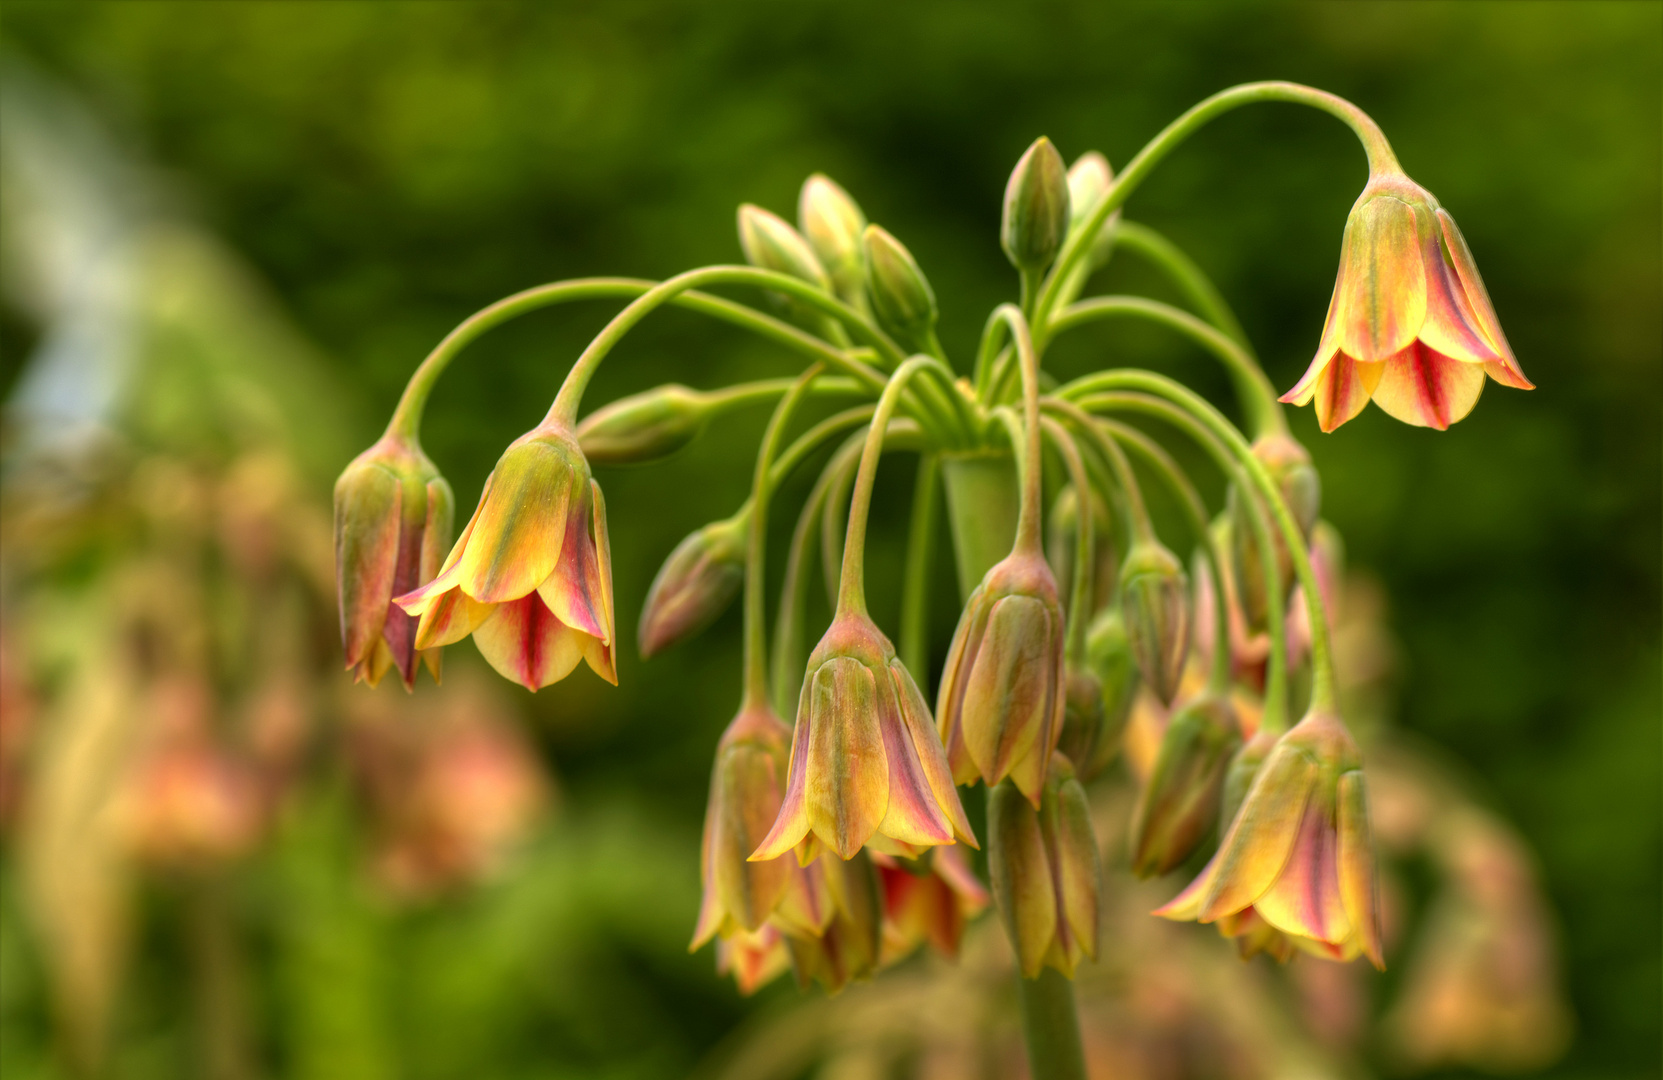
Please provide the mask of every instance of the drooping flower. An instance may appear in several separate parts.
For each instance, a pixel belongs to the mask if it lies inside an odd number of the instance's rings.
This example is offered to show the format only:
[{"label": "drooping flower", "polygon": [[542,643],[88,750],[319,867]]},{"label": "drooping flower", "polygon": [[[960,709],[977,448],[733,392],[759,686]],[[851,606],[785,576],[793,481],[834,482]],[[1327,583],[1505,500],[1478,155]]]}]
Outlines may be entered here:
[{"label": "drooping flower", "polygon": [[349,463],[334,488],[334,533],[341,630],[347,668],[354,670],[355,680],[375,686],[389,669],[396,666],[407,689],[414,684],[418,652],[436,680],[439,675],[439,650],[416,644],[416,620],[393,602],[435,576],[443,550],[451,537],[454,501],[450,487],[414,440],[390,433]]},{"label": "drooping flower", "polygon": [[666,559],[651,584],[643,608],[638,631],[638,642],[644,659],[654,655],[698,633],[724,612],[738,593],[743,580],[749,518],[747,513],[700,527],[681,541]]},{"label": "drooping flower", "polygon": [[1133,816],[1131,853],[1133,871],[1142,878],[1167,873],[1185,860],[1216,827],[1226,772],[1233,754],[1241,744],[1240,729],[1229,698],[1219,694],[1205,693],[1177,708],[1168,724],[1151,775],[1143,787]]},{"label": "drooping flower", "polygon": [[616,683],[610,555],[603,497],[569,427],[545,423],[518,439],[505,451],[486,483],[478,508],[432,582],[395,599],[406,612],[419,617],[415,647],[428,648],[451,643],[472,634],[482,654],[500,674],[534,691],[566,677],[583,659],[606,681]]},{"label": "drooping flower", "polygon": [[1279,739],[1261,766],[1216,855],[1192,884],[1155,914],[1172,919],[1206,922],[1233,920],[1237,933],[1257,933],[1255,919],[1287,935],[1294,945],[1316,954],[1346,961],[1361,953],[1383,968],[1375,862],[1363,773],[1355,743],[1338,718],[1327,711],[1313,711]]},{"label": "drooping flower", "polygon": [[753,932],[740,930],[718,939],[716,947],[716,965],[718,975],[732,975],[741,995],[749,996],[787,970],[791,964],[791,954],[784,935],[772,924],[765,924]]},{"label": "drooping flower", "polygon": [[1037,807],[1047,765],[1062,731],[1066,693],[1064,681],[1064,620],[1053,574],[1040,553],[1018,549],[990,569],[967,601],[947,657],[940,688],[937,719],[955,781],[968,784],[979,778],[992,787],[1008,776]]},{"label": "drooping flower", "polygon": [[1506,340],[1468,246],[1451,217],[1427,191],[1400,173],[1373,175],[1349,215],[1342,242],[1341,263],[1321,341],[1306,375],[1280,400],[1301,406],[1314,401],[1321,429],[1331,431],[1358,414],[1371,398],[1390,415],[1407,423],[1444,430],[1474,407],[1487,376],[1506,386],[1532,390]]},{"label": "drooping flower", "polygon": [[1049,769],[1040,805],[1037,809],[1010,783],[991,788],[988,795],[988,830],[999,839],[990,843],[989,873],[998,907],[1025,978],[1035,978],[1047,964],[1070,978],[1082,957],[1096,958],[1101,865],[1085,793],[1066,758],[1056,755]]},{"label": "drooping flower", "polygon": [[1171,551],[1152,538],[1136,541],[1127,555],[1121,574],[1121,609],[1130,648],[1137,661],[1145,684],[1163,705],[1170,705],[1176,696],[1189,654],[1191,632],[1188,582],[1180,561]]},{"label": "drooping flower", "polygon": [[961,805],[926,703],[888,639],[865,614],[850,612],[837,616],[810,658],[793,735],[786,794],[774,827],[750,859],[767,861],[797,847],[799,863],[811,862],[824,846],[846,861],[870,841],[881,849],[887,841],[907,845],[901,853],[913,855],[917,847],[976,842]]},{"label": "drooping flower", "polygon": [[966,862],[962,849],[955,845],[932,848],[924,858],[907,865],[892,856],[873,855],[883,895],[883,917],[882,964],[887,965],[905,958],[926,940],[945,958],[955,959],[966,923],[988,907],[991,899]]},{"label": "drooping flower", "polygon": [[783,920],[775,920],[781,926],[799,985],[806,987],[811,980],[821,983],[831,994],[840,991],[849,981],[871,975],[878,967],[881,953],[882,899],[875,868],[866,854],[858,852],[847,861],[823,860],[806,870],[813,875],[826,900],[825,919],[818,934],[793,933]]}]

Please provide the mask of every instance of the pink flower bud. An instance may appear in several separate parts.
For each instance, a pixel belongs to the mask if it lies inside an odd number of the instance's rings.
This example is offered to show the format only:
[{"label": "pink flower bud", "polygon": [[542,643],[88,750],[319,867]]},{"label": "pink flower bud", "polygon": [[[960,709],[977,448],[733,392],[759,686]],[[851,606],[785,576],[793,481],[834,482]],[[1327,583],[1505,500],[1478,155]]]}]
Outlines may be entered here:
[{"label": "pink flower bud", "polygon": [[1151,775],[1142,790],[1132,821],[1131,850],[1133,872],[1142,878],[1164,874],[1180,864],[1217,828],[1221,793],[1229,761],[1241,743],[1240,729],[1228,698],[1205,693],[1177,709],[1169,721]]},{"label": "pink flower bud", "polygon": [[678,544],[655,576],[643,607],[637,638],[644,659],[699,633],[725,611],[735,598],[743,581],[749,515],[742,515],[701,527]]},{"label": "pink flower bud", "polygon": [[1130,647],[1148,687],[1162,704],[1170,705],[1176,695],[1189,652],[1190,634],[1190,609],[1187,578],[1177,557],[1157,541],[1144,539],[1134,544],[1123,566],[1121,576],[1121,605]]},{"label": "pink flower bud", "polygon": [[1000,915],[1016,948],[1019,967],[1025,978],[1035,978],[1047,964],[1070,977],[1082,957],[1096,958],[1101,867],[1085,793],[1065,758],[1058,757],[1053,763],[1037,810],[1012,784],[1003,784],[988,790],[988,829],[999,841],[990,843],[989,872]]}]

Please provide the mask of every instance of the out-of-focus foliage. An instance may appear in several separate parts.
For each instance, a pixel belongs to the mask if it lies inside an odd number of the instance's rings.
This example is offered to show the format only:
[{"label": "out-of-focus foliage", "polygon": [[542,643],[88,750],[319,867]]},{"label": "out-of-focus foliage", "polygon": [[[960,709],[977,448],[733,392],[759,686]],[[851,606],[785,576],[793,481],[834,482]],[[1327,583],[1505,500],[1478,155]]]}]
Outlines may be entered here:
[{"label": "out-of-focus foliage", "polygon": [[[1448,434],[1409,430],[1370,413],[1329,438],[1297,416],[1354,562],[1378,570],[1394,598],[1400,678],[1375,710],[1453,752],[1441,765],[1405,737],[1377,738],[1382,842],[1402,850],[1396,905],[1405,929],[1442,950],[1389,954],[1385,978],[1300,961],[1289,981],[1332,1014],[1298,1038],[1318,1057],[1355,1044],[1374,1067],[1541,1061],[1564,1020],[1550,1000],[1492,1001],[1468,992],[1476,969],[1538,987],[1554,923],[1527,888],[1533,847],[1560,927],[1578,1038],[1559,1067],[1569,1076],[1655,1076],[1659,1003],[1659,391],[1663,389],[1658,122],[1663,12],[1657,4],[1031,5],[562,6],[525,4],[11,4],[0,29],[8,45],[73,84],[167,175],[156,185],[119,160],[62,168],[36,190],[70,208],[8,219],[0,357],[8,396],[61,405],[61,385],[16,382],[22,360],[63,341],[109,365],[68,379],[78,413],[116,420],[46,486],[8,471],[0,802],[8,815],[0,944],[0,1072],[48,1070],[47,957],[80,957],[63,985],[112,1017],[119,1075],[182,1075],[202,1030],[248,1032],[245,1060],[282,1076],[683,1075],[748,1009],[682,950],[697,906],[697,827],[711,750],[737,694],[737,619],[644,665],[622,649],[619,691],[584,675],[529,699],[521,732],[560,759],[563,818],[522,845],[512,875],[444,901],[420,899],[455,857],[420,845],[459,839],[442,799],[479,775],[427,780],[421,756],[448,739],[446,705],[405,718],[401,690],[339,696],[326,549],[316,548],[330,477],[370,437],[416,361],[458,318],[535,281],[596,272],[656,276],[738,255],[731,213],[741,200],[788,212],[802,176],[824,169],[913,250],[944,302],[942,340],[962,358],[980,328],[966,321],[1015,289],[997,242],[998,198],[1011,161],[1040,132],[1071,156],[1096,147],[1117,164],[1193,100],[1242,78],[1291,77],[1352,97],[1381,121],[1407,167],[1459,217],[1535,394],[1498,394]],[[1230,299],[1279,385],[1292,383],[1316,342],[1345,212],[1363,175],[1351,136],[1325,118],[1273,106],[1232,117],[1187,146],[1127,208],[1189,248]],[[602,311],[532,318],[475,346],[439,387],[425,442],[469,506],[501,445],[535,420]],[[651,573],[680,536],[742,501],[758,418],[712,434],[664,468],[606,475],[621,625],[633,626]],[[670,312],[641,329],[595,381],[593,403],[669,379],[700,386],[786,369],[768,349]],[[1175,1046],[1215,1045],[1253,1017],[1194,1018],[1183,982],[1116,983],[1091,997],[1106,1030],[1170,1031]],[[1129,954],[1195,952],[1226,980],[1280,982],[1195,927],[1168,928],[1138,914],[1178,886],[1114,897]],[[1066,366],[1137,360],[1222,392],[1205,361],[1143,331],[1115,327],[1056,357]],[[868,992],[805,1005],[755,1047],[943,983],[924,965]],[[170,776],[219,793],[217,832],[167,836]],[[56,116],[29,157],[6,113],[7,215],[24,170],[77,144],[77,125]],[[234,262],[187,221],[204,222],[251,259],[328,362],[296,343]],[[309,737],[271,751],[261,734],[263,688],[308,701]],[[892,595],[900,550],[879,508],[871,569],[874,598]],[[497,809],[546,807],[549,783],[513,771]],[[50,266],[19,263],[51,221],[80,221]],[[984,919],[965,970],[1001,971],[998,939]],[[22,880],[49,827],[74,858]],[[46,948],[29,915],[104,937]],[[15,777],[50,787],[55,814],[20,820],[10,809],[36,798]],[[93,812],[117,791],[154,791],[147,811]],[[244,989],[198,1001],[180,988],[227,973]],[[524,745],[507,735],[477,760],[488,772]],[[1350,993],[1387,1026],[1359,1037]],[[163,750],[188,758],[117,783]],[[109,965],[126,954],[124,989],[114,998]],[[159,620],[155,591],[190,615]],[[794,995],[775,989],[756,1008],[784,1008]]]}]

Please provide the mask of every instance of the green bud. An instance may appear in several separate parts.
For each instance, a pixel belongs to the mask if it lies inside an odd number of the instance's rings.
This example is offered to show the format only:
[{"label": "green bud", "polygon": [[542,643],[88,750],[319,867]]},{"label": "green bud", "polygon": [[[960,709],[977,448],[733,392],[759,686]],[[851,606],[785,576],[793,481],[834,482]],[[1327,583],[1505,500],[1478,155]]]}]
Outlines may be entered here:
[{"label": "green bud", "polygon": [[1065,756],[1055,758],[1037,810],[1013,784],[1003,783],[989,790],[987,808],[990,841],[988,867],[992,890],[1024,978],[1035,978],[1047,964],[1071,978],[1080,959],[1096,956],[1098,933],[1098,900],[1101,889],[1101,866],[1085,794]]},{"label": "green bud", "polygon": [[[1265,466],[1303,534],[1309,538],[1320,510],[1320,478],[1303,446],[1286,435],[1268,435],[1253,444],[1253,454]],[[1228,493],[1227,506],[1232,567],[1244,618],[1250,629],[1259,630],[1266,626],[1268,600],[1251,500],[1245,498],[1238,485],[1232,484]],[[1279,602],[1285,603],[1293,582],[1292,559],[1275,518],[1268,521],[1274,546],[1280,590]]]},{"label": "green bud", "polygon": [[[1079,497],[1072,484],[1064,487],[1055,500],[1047,520],[1047,557],[1056,578],[1059,594],[1067,604],[1073,601],[1073,575],[1078,537]],[[1092,584],[1088,615],[1094,614],[1112,601],[1115,595],[1119,566],[1107,503],[1093,490],[1089,497],[1093,518]]]},{"label": "green bud", "polygon": [[1119,606],[1113,605],[1101,611],[1087,630],[1087,663],[1099,681],[1103,714],[1103,727],[1095,743],[1092,758],[1081,767],[1081,774],[1088,778],[1104,769],[1119,752],[1122,734],[1130,715],[1140,683],[1140,670],[1131,649],[1130,642]]},{"label": "green bud", "polygon": [[1012,173],[1005,189],[1001,230],[1001,246],[1014,266],[1025,273],[1040,273],[1051,263],[1062,246],[1070,220],[1070,192],[1063,160],[1048,138],[1040,137],[1024,153]]},{"label": "green bud", "polygon": [[678,384],[668,384],[617,400],[592,413],[578,426],[577,435],[583,454],[591,464],[614,465],[646,464],[666,458],[686,446],[701,434],[711,411],[711,405],[707,395]]},{"label": "green bud", "polygon": [[703,526],[679,543],[659,570],[649,590],[641,617],[638,636],[642,657],[649,657],[701,631],[719,616],[731,603],[743,583],[749,513],[741,513],[735,517]]},{"label": "green bud", "polygon": [[1190,612],[1187,577],[1176,555],[1153,539],[1135,543],[1122,568],[1121,602],[1129,643],[1147,684],[1163,705],[1170,705],[1177,692],[1189,650]]},{"label": "green bud", "polygon": [[[801,280],[830,295],[831,281],[807,240],[785,221],[768,211],[750,204],[743,204],[738,210],[738,226],[741,245],[747,260],[753,266],[778,272]],[[771,297],[791,321],[825,337],[833,324],[824,313],[788,296],[771,292]]]},{"label": "green bud", "polygon": [[864,263],[862,253],[862,235],[867,223],[860,208],[844,189],[823,174],[816,173],[806,180],[800,193],[798,219],[801,232],[826,271],[838,296],[846,302],[862,310],[867,306]]},{"label": "green bud", "polygon": [[[1113,181],[1113,174],[1107,159],[1095,150],[1079,157],[1068,172],[1068,184],[1070,195],[1070,233],[1082,227],[1100,199],[1108,193]],[[1090,266],[1097,267],[1106,262],[1113,247],[1113,232],[1121,214],[1116,209],[1103,224],[1092,243],[1089,255]]]},{"label": "green bud", "polygon": [[1089,778],[1088,766],[1094,761],[1097,743],[1104,733],[1104,713],[1101,681],[1090,668],[1069,666],[1065,680],[1066,689],[1062,729],[1057,748],[1072,761],[1081,763],[1081,776]]},{"label": "green bud", "polygon": [[1168,724],[1152,773],[1137,803],[1132,826],[1132,867],[1137,876],[1147,877],[1166,873],[1183,862],[1216,827],[1227,768],[1241,741],[1238,723],[1229,700],[1224,696],[1203,695],[1177,710]]},{"label": "green bud", "polygon": [[872,309],[879,324],[905,347],[916,352],[928,352],[934,340],[934,328],[938,314],[933,291],[909,251],[892,235],[877,225],[868,225],[863,234],[863,248],[866,282]]}]

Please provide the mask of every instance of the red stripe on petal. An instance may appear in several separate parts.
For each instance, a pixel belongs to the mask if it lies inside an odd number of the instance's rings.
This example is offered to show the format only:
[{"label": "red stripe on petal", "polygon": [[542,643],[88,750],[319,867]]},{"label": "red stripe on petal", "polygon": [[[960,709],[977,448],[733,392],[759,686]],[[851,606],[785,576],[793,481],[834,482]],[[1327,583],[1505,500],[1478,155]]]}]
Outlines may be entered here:
[{"label": "red stripe on petal", "polygon": [[1331,432],[1360,413],[1369,400],[1371,390],[1380,377],[1382,365],[1374,363],[1362,363],[1347,355],[1342,354],[1335,357],[1318,380],[1314,391],[1315,409],[1321,429],[1325,432]]},{"label": "red stripe on petal", "polygon": [[1485,373],[1482,365],[1465,363],[1440,354],[1417,341],[1387,362],[1382,376],[1372,395],[1376,404],[1393,417],[1408,424],[1443,430],[1469,413],[1476,403],[1483,388]]}]

